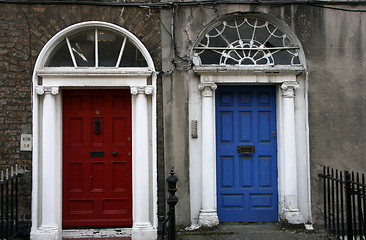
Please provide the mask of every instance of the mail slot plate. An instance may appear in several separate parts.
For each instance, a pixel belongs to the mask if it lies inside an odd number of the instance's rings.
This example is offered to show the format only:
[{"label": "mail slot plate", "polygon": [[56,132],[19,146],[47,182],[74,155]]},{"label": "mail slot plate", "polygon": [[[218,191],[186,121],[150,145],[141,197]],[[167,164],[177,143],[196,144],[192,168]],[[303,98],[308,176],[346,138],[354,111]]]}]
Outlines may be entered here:
[{"label": "mail slot plate", "polygon": [[94,152],[91,152],[90,155],[92,157],[104,157],[104,151],[98,151]]},{"label": "mail slot plate", "polygon": [[249,145],[251,146],[237,146],[237,152],[240,154],[254,154],[255,152],[255,146],[253,145]]}]

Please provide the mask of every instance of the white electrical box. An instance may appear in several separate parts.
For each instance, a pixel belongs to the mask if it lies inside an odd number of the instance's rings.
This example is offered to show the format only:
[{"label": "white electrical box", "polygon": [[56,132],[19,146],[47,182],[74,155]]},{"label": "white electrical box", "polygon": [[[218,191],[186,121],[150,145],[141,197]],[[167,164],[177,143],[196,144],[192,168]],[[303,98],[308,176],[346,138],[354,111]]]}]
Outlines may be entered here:
[{"label": "white electrical box", "polygon": [[21,138],[20,149],[22,151],[32,151],[32,134],[21,134]]}]

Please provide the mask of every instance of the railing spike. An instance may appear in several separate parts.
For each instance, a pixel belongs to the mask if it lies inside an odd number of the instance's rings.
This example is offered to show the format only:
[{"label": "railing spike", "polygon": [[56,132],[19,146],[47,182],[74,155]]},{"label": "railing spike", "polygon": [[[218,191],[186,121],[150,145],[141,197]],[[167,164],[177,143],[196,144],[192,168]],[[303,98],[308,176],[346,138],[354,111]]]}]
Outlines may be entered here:
[{"label": "railing spike", "polygon": [[24,174],[15,174],[20,170],[17,165],[1,170],[0,173],[0,184],[1,188],[0,191],[0,239],[12,239],[11,237],[18,233],[18,220],[19,216],[18,207],[18,186],[19,182],[18,179]]}]

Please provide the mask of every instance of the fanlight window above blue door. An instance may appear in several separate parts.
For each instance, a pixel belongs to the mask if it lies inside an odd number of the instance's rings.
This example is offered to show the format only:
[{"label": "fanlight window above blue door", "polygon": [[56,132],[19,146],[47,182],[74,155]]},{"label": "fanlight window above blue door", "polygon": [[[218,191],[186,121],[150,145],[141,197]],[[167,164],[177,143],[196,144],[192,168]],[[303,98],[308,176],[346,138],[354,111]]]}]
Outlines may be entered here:
[{"label": "fanlight window above blue door", "polygon": [[125,36],[113,31],[101,28],[92,29],[80,31],[66,36],[51,53],[48,61],[46,62],[45,67],[71,67],[78,68],[93,67],[97,68],[104,67],[112,68],[131,67],[147,67],[147,62],[138,48]]},{"label": "fanlight window above blue door", "polygon": [[238,17],[220,23],[207,32],[200,41],[194,48],[194,56],[199,65],[238,65],[261,66],[286,65],[289,66],[300,66],[299,51],[300,47],[296,45],[288,35],[283,32],[280,28],[265,20],[252,17]]}]

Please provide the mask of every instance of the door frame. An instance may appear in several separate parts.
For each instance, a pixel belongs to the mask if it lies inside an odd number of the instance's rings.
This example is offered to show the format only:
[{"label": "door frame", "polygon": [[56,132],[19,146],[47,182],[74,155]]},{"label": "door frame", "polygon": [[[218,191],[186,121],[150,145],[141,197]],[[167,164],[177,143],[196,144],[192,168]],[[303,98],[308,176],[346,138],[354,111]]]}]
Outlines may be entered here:
[{"label": "door frame", "polygon": [[[216,143],[216,177],[218,180],[216,185],[217,195],[217,205],[218,217],[220,214],[220,205],[225,202],[222,198],[227,194],[234,196],[243,193],[243,204],[251,204],[244,199],[251,199],[244,197],[254,190],[251,188],[238,186],[224,187],[218,183],[223,181],[221,174],[225,175],[224,171],[219,169],[224,165],[220,164],[220,157],[225,157],[233,156],[233,162],[240,161],[241,158],[252,158],[254,164],[257,160],[257,166],[252,169],[256,172],[260,172],[260,157],[261,153],[257,151],[261,145],[267,150],[271,147],[271,171],[270,171],[273,183],[270,188],[273,189],[272,200],[274,209],[269,210],[250,208],[239,210],[242,212],[257,212],[252,219],[256,219],[261,218],[260,222],[278,221],[278,181],[277,146],[277,137],[273,138],[270,143],[259,142],[260,137],[258,133],[259,125],[259,116],[255,117],[254,115],[263,111],[270,111],[270,115],[275,117],[270,120],[270,138],[272,138],[272,131],[277,131],[276,118],[276,92],[275,85],[221,85],[220,83],[216,92],[215,107],[215,119],[217,124],[215,125]],[[231,126],[226,129],[227,125],[220,124],[220,112],[226,113],[232,111],[234,118],[232,118],[234,127],[240,128],[238,118],[241,112],[253,112],[253,119],[258,124],[257,128],[253,128],[253,139],[258,138],[258,142],[245,142],[239,141],[241,137],[233,132],[236,137],[233,137],[233,145],[228,142],[220,144],[220,137],[225,129],[231,131]],[[232,96],[237,97],[242,93],[251,93],[252,104],[246,104],[242,105],[232,98],[233,105],[229,106],[225,104],[220,107],[219,91],[223,91],[220,93],[233,93]],[[225,219],[223,222],[233,222],[233,219],[250,219],[250,213],[248,217],[235,213],[235,205],[232,209],[221,207],[222,213],[221,217]],[[240,145],[241,146],[255,145],[255,153],[248,155],[238,154],[235,147]],[[258,103],[259,99],[253,100],[258,97],[260,92],[270,93],[270,102],[269,106],[263,106]],[[258,184],[254,191],[259,195],[267,191],[260,187],[260,180],[259,178],[253,178],[259,181],[253,180],[254,185]],[[245,175],[239,171],[237,176],[239,179]],[[219,151],[228,147],[232,150]],[[231,187],[237,189],[232,192]],[[234,166],[232,173],[236,171]],[[238,183],[235,178],[234,182]],[[225,88],[222,90],[219,88]]]},{"label": "door frame", "polygon": [[[68,27],[57,34],[46,43],[37,59],[33,76],[32,100],[33,104],[33,126],[32,203],[32,218],[31,239],[62,239],[62,236],[70,233],[62,230],[62,89],[112,89],[121,88],[130,89],[132,106],[132,170],[133,228],[123,229],[118,232],[112,230],[103,233],[112,236],[116,234],[132,235],[137,237],[142,234],[154,237],[157,233],[157,204],[152,204],[157,202],[156,133],[156,81],[157,77],[153,61],[147,49],[138,38],[124,28],[110,23],[91,21],[76,24]],[[69,34],[76,31],[92,27],[100,27],[107,28],[120,33],[129,38],[141,52],[145,58],[148,67],[120,69],[96,68],[92,69],[88,68],[72,69],[68,68],[49,69],[44,66],[54,48]],[[76,230],[70,234],[74,237],[81,236],[87,237],[85,230]],[[137,148],[142,146],[149,151],[137,151]],[[41,171],[44,167],[49,171]]]},{"label": "door frame", "polygon": [[200,226],[213,226],[219,223],[217,212],[216,166],[215,107],[215,91],[217,84],[256,85],[269,84],[276,85],[277,144],[278,184],[278,203],[279,219],[295,224],[306,223],[311,223],[311,207],[310,190],[308,125],[307,110],[307,96],[306,73],[302,68],[277,72],[265,71],[225,66],[222,70],[217,67],[195,67],[193,71],[199,75],[199,80],[191,83],[190,103],[189,105],[191,130],[192,128],[192,121],[197,120],[202,127],[198,129],[198,138],[190,138],[190,174],[191,206],[191,228],[196,228]]},{"label": "door frame", "polygon": [[[63,200],[63,213],[62,225],[64,229],[83,228],[107,227],[111,225],[128,227],[132,226],[132,174],[132,158],[126,154],[132,154],[132,140],[126,139],[132,137],[132,114],[130,92],[126,89],[102,89],[98,90],[94,89],[71,89],[63,92],[63,126],[62,130],[63,140],[63,180],[62,198]],[[102,175],[104,180],[109,176],[109,186],[107,181],[103,182],[101,188],[86,187],[86,185],[93,184],[88,182],[89,175],[85,175],[85,171],[89,172],[91,178],[93,177],[92,168],[94,163],[103,163]],[[97,200],[92,203],[97,212],[80,213],[76,214],[76,220],[73,216],[72,210],[65,210],[65,206],[71,208],[73,200],[92,200]],[[91,128],[81,126],[81,144],[77,146],[67,140],[74,133],[70,131],[73,124],[71,120],[74,118],[82,118],[82,124],[89,122]],[[82,169],[81,178],[77,180],[82,186],[80,190],[73,191],[72,186],[67,187],[70,175],[65,171],[66,169],[70,171],[75,163],[78,164],[82,163]],[[102,205],[104,201],[113,200],[121,200],[125,198],[126,212],[114,212],[104,213]],[[126,184],[115,189],[114,184],[123,180],[122,176],[115,176],[114,168],[114,164],[124,164],[123,173],[127,176]],[[68,96],[83,96],[83,101],[82,108],[76,110],[68,104],[72,102]],[[112,125],[115,117],[128,119],[123,123],[123,128],[119,131],[115,131]],[[104,97],[102,106],[93,108],[92,103],[95,95]],[[114,102],[113,97],[123,95],[123,100],[118,102],[123,104],[118,110],[113,106]],[[122,133],[126,138],[120,139],[121,142],[114,144],[112,133]],[[94,122],[97,118],[101,120],[101,130],[99,133],[95,133]],[[74,158],[69,153],[75,151],[83,156],[81,162]],[[90,156],[93,151],[103,152],[103,156]],[[93,141],[94,136],[100,139],[95,144],[87,144]],[[120,218],[116,216],[123,214],[126,218]],[[112,151],[116,151],[119,153],[112,156]],[[101,114],[95,112],[96,108],[100,110]],[[121,219],[124,223],[115,223]],[[65,225],[65,217],[69,219]],[[107,123],[111,124],[108,131]],[[94,109],[93,115],[90,109]],[[97,217],[100,213],[102,217]],[[64,122],[68,120],[68,124]],[[68,154],[68,158],[64,156]],[[112,99],[109,98],[111,94]]]}]

